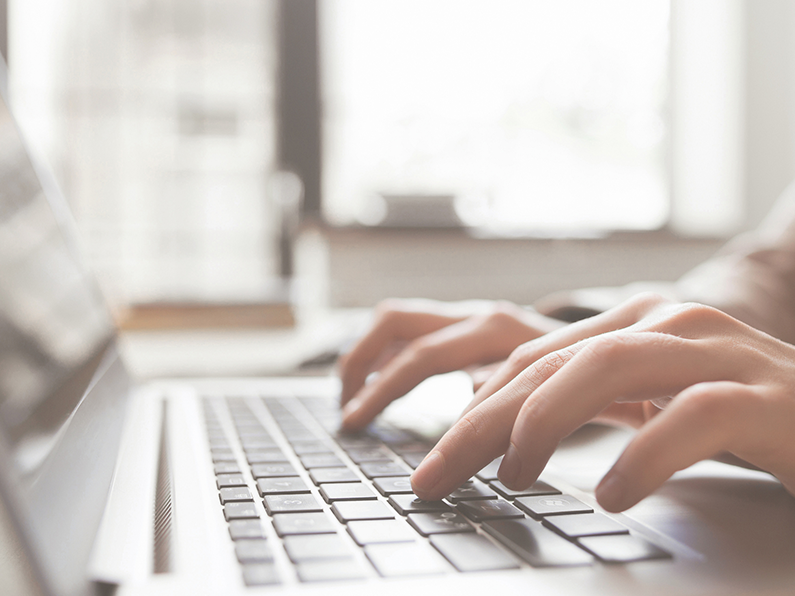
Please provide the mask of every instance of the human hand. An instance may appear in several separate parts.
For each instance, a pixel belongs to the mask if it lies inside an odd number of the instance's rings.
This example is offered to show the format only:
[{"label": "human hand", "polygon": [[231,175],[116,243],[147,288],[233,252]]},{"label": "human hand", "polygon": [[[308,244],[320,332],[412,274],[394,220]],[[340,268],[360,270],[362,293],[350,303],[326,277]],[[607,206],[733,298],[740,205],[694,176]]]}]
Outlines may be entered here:
[{"label": "human hand", "polygon": [[[412,487],[420,498],[431,500],[443,497],[500,454],[505,454],[499,473],[500,480],[513,489],[524,489],[536,480],[561,439],[600,414],[641,427],[599,485],[595,494],[601,506],[610,511],[624,511],[658,488],[672,473],[725,451],[777,476],[789,492],[795,494],[795,353],[795,347],[756,330],[715,309],[697,304],[676,304],[652,295],[642,295],[602,314],[568,326],[517,347],[499,371],[484,384],[458,422],[445,435],[412,476]],[[651,404],[673,397],[663,411]]]},{"label": "human hand", "polygon": [[[342,385],[343,429],[352,431],[363,428],[390,403],[403,395],[430,376],[505,359],[515,348],[525,342],[564,325],[560,322],[507,302],[475,302],[449,303],[426,300],[393,300],[384,301],[375,309],[373,325],[348,354],[341,357],[339,363]],[[365,384],[368,374],[379,371],[377,378]]]}]

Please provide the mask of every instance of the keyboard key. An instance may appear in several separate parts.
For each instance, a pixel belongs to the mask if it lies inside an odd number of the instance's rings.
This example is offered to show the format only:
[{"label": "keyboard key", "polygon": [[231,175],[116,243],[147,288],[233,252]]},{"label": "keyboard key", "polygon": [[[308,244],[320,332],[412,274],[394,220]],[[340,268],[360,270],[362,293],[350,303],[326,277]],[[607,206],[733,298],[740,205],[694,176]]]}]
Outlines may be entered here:
[{"label": "keyboard key", "polygon": [[412,471],[405,464],[393,462],[365,462],[360,465],[360,469],[369,479],[380,477],[409,476]]},{"label": "keyboard key", "polygon": [[248,439],[250,438],[268,440],[273,441],[272,437],[264,427],[257,421],[243,424],[237,424],[236,427],[238,434],[241,439]]},{"label": "keyboard key", "polygon": [[568,495],[555,495],[551,496],[521,497],[515,498],[515,504],[521,509],[536,518],[549,515],[556,515],[582,513],[589,513],[594,512],[592,508],[573,497]]},{"label": "keyboard key", "polygon": [[283,426],[282,429],[289,443],[293,444],[302,443],[308,443],[317,442],[318,438],[315,433],[305,427],[297,428],[293,428],[290,426]]},{"label": "keyboard key", "polygon": [[285,463],[289,460],[282,451],[278,449],[265,449],[263,450],[255,450],[246,452],[246,458],[249,464],[251,465],[263,463]]},{"label": "keyboard key", "polygon": [[586,565],[592,564],[593,557],[564,538],[548,529],[535,520],[525,518],[520,520],[498,520],[485,522],[482,527],[485,531],[506,546],[522,559],[534,567]]},{"label": "keyboard key", "polygon": [[369,487],[360,482],[353,483],[329,483],[321,485],[320,490],[321,495],[327,502],[351,500],[374,500],[378,497]]},{"label": "keyboard key", "polygon": [[428,536],[434,534],[444,533],[475,532],[474,528],[464,517],[457,513],[450,511],[451,512],[420,513],[410,514],[408,517],[409,523],[420,533],[424,536]]},{"label": "keyboard key", "polygon": [[217,448],[212,448],[211,450],[212,460],[214,463],[226,461],[232,462],[236,462],[236,457],[234,453],[231,449]]},{"label": "keyboard key", "polygon": [[362,546],[369,544],[414,541],[417,539],[417,534],[405,521],[392,519],[388,520],[380,520],[352,521],[347,524],[348,531],[359,546]]},{"label": "keyboard key", "polygon": [[377,500],[375,501],[337,501],[332,504],[332,511],[339,520],[343,523],[354,520],[363,520],[390,519],[395,517],[394,511],[385,504]]},{"label": "keyboard key", "polygon": [[467,500],[486,499],[497,499],[497,494],[481,482],[475,481],[463,485],[448,495],[447,499],[452,503],[456,503]]},{"label": "keyboard key", "polygon": [[392,461],[391,453],[385,446],[376,446],[374,447],[353,448],[346,451],[348,455],[354,463],[372,462],[376,461],[381,462],[388,462]]},{"label": "keyboard key", "polygon": [[281,537],[293,535],[334,533],[336,529],[336,525],[330,520],[325,512],[316,513],[310,512],[308,513],[281,513],[273,516],[273,524],[277,534]]},{"label": "keyboard key", "polygon": [[322,453],[320,454],[307,454],[300,457],[301,461],[305,468],[310,469],[315,468],[344,467],[343,461],[338,457],[332,453]]},{"label": "keyboard key", "polygon": [[216,476],[216,482],[218,489],[229,487],[244,486],[247,484],[241,474],[222,474]]},{"label": "keyboard key", "polygon": [[253,499],[252,495],[248,488],[249,487],[232,487],[219,489],[219,497],[222,504],[226,504],[227,502],[244,501],[252,501]]},{"label": "keyboard key", "polygon": [[262,539],[242,539],[235,542],[235,550],[238,561],[242,563],[259,562],[269,562],[273,561],[273,554],[266,540]]},{"label": "keyboard key", "polygon": [[388,500],[389,504],[393,506],[400,514],[405,516],[411,513],[452,512],[452,508],[443,501],[424,501],[420,499],[413,494],[403,495],[394,494]]},{"label": "keyboard key", "polygon": [[352,470],[348,468],[315,468],[310,471],[310,476],[315,484],[319,485],[325,483],[358,482],[362,479]]},{"label": "keyboard key", "polygon": [[671,558],[671,554],[642,538],[627,534],[618,535],[585,537],[578,539],[579,544],[599,558],[603,563],[626,563],[646,560],[663,559]]},{"label": "keyboard key", "polygon": [[457,505],[456,510],[472,520],[480,522],[490,519],[499,519],[524,518],[524,514],[518,509],[508,502],[503,500],[473,500],[471,501],[462,501]]},{"label": "keyboard key", "polygon": [[239,474],[241,471],[239,465],[235,462],[218,462],[214,464],[214,472],[216,475],[223,474]]},{"label": "keyboard key", "polygon": [[444,573],[450,570],[449,565],[441,555],[427,544],[419,542],[409,543],[372,544],[365,547],[365,553],[380,575],[387,577],[392,577],[435,574]]},{"label": "keyboard key", "polygon": [[304,493],[309,493],[310,489],[302,479],[297,477],[288,477],[286,478],[264,479],[257,480],[257,485],[260,496],[264,496],[268,494],[281,494]]},{"label": "keyboard key", "polygon": [[264,538],[265,536],[264,531],[260,522],[258,519],[241,519],[239,520],[232,520],[228,523],[230,535],[233,540],[253,538]]},{"label": "keyboard key", "polygon": [[376,447],[380,445],[382,442],[375,438],[365,434],[340,434],[335,437],[336,442],[347,452],[350,449]]},{"label": "keyboard key", "polygon": [[323,510],[322,505],[315,496],[308,494],[289,494],[287,495],[265,495],[264,502],[267,511],[269,515],[273,515],[277,513],[300,512],[318,512]]},{"label": "keyboard key", "polygon": [[409,441],[396,444],[390,446],[394,452],[402,456],[411,453],[421,454],[424,456],[428,454],[432,447],[428,443],[420,441]]},{"label": "keyboard key", "polygon": [[497,473],[503,457],[499,457],[491,462],[475,475],[477,478],[484,482],[490,482],[498,479]]},{"label": "keyboard key", "polygon": [[333,453],[322,441],[298,441],[291,444],[295,453],[299,455],[326,453]]},{"label": "keyboard key", "polygon": [[492,481],[488,484],[492,489],[505,498],[511,500],[517,497],[526,496],[531,496],[554,495],[561,494],[561,492],[543,481],[538,481],[525,490],[512,490],[499,481]]},{"label": "keyboard key", "polygon": [[472,533],[464,533],[460,534],[435,534],[430,537],[431,544],[444,555],[459,571],[466,572],[487,571],[519,568],[518,564],[514,557],[492,543],[483,535]]},{"label": "keyboard key", "polygon": [[377,421],[370,427],[370,434],[381,440],[383,442],[389,445],[404,443],[414,439],[414,436],[403,430],[390,425],[387,423]]},{"label": "keyboard key", "polygon": [[346,541],[336,534],[319,534],[315,535],[292,535],[284,538],[284,546],[290,559],[295,563],[316,560],[330,560],[350,557],[351,550]]},{"label": "keyboard key", "polygon": [[252,474],[256,479],[261,478],[294,477],[299,475],[292,465],[288,463],[263,463],[261,464],[253,464],[251,467]]},{"label": "keyboard key", "polygon": [[425,458],[426,454],[424,453],[406,453],[402,455],[402,458],[406,464],[410,466],[411,468],[416,469],[419,465]]},{"label": "keyboard key", "polygon": [[241,437],[241,443],[245,451],[274,448],[278,446],[271,438],[255,437]]},{"label": "keyboard key", "polygon": [[279,577],[276,571],[275,565],[271,563],[255,563],[243,565],[242,570],[244,583],[248,586],[274,585],[280,583]]},{"label": "keyboard key", "polygon": [[232,502],[224,505],[224,514],[227,521],[235,519],[258,518],[259,516],[257,511],[253,502]]},{"label": "keyboard key", "polygon": [[575,538],[589,536],[619,534],[627,534],[629,530],[613,519],[600,513],[587,513],[561,516],[549,516],[543,519],[543,524],[571,538]]},{"label": "keyboard key", "polygon": [[347,560],[325,561],[320,561],[303,563],[297,566],[296,572],[301,582],[316,582],[350,580],[359,579],[367,577],[360,563],[352,559]]},{"label": "keyboard key", "polygon": [[378,491],[385,496],[396,494],[406,494],[413,493],[409,477],[405,476],[401,476],[399,477],[380,477],[373,479],[373,482]]}]

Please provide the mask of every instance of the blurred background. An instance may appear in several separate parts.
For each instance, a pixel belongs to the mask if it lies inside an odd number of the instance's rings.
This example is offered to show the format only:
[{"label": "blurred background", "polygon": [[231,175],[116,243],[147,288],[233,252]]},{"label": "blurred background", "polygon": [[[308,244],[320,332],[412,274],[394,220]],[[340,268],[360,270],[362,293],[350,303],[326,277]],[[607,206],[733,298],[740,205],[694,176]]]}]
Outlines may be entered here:
[{"label": "blurred background", "polygon": [[11,104],[33,146],[46,157],[71,204],[89,257],[109,297],[117,305],[166,301],[266,301],[279,279],[292,278],[301,300],[329,306],[368,306],[387,296],[423,296],[443,299],[503,298],[526,304],[554,290],[585,286],[616,285],[638,280],[672,280],[713,253],[729,236],[756,225],[795,173],[795,4],[785,0],[101,0],[0,0],[3,50],[8,62]]}]

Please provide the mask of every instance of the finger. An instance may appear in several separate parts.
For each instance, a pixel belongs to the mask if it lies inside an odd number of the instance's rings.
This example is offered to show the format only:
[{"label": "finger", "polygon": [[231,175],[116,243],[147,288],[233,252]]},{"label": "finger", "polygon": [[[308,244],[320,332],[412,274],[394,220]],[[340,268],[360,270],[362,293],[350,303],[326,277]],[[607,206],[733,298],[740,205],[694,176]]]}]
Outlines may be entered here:
[{"label": "finger", "polygon": [[486,366],[482,366],[470,371],[469,372],[473,382],[473,388],[476,392],[504,363],[504,361],[500,361]]},{"label": "finger", "polygon": [[346,404],[343,410],[343,428],[347,430],[358,430],[365,426],[390,403],[408,392],[430,376],[462,369],[473,364],[503,359],[519,344],[533,336],[536,331],[513,320],[510,324],[496,315],[472,317],[447,326],[414,341],[387,364],[376,379],[363,387],[357,395]]},{"label": "finger", "polygon": [[740,383],[726,381],[698,384],[687,388],[676,397],[671,404],[644,427],[635,437],[597,487],[596,496],[601,506],[612,512],[622,511],[634,505],[654,491],[676,472],[731,448],[735,437],[746,434],[750,418],[755,416],[752,397],[756,389]]},{"label": "finger", "polygon": [[591,420],[594,422],[616,426],[632,428],[636,429],[643,425],[647,419],[647,415],[645,405],[649,402],[633,403],[620,403],[616,402],[609,405],[598,414]]},{"label": "finger", "polygon": [[508,448],[499,471],[500,480],[511,488],[526,488],[537,479],[560,440],[593,418],[615,401],[641,401],[677,394],[687,387],[700,382],[731,379],[732,367],[711,345],[670,335],[650,332],[631,333],[615,332],[588,340],[586,346],[557,374],[552,377],[525,400],[516,418]]},{"label": "finger", "polygon": [[577,345],[557,352],[534,363],[526,373],[461,418],[442,438],[427,457],[417,468],[412,476],[412,488],[420,498],[428,500],[441,499],[459,486],[496,457],[504,453],[508,445],[514,420],[526,397],[563,367],[583,346]]},{"label": "finger", "polygon": [[519,347],[506,362],[476,393],[472,401],[461,415],[471,410],[505,385],[529,366],[544,356],[588,338],[597,336],[612,331],[628,327],[653,311],[671,303],[662,297],[651,294],[641,294],[615,308],[590,318],[560,328]]},{"label": "finger", "polygon": [[383,353],[393,342],[411,340],[435,331],[463,319],[463,317],[455,317],[432,313],[424,313],[411,310],[401,302],[389,302],[376,316],[372,327],[340,361],[340,375],[342,383],[341,404],[345,404],[361,389],[367,377],[373,370],[374,365],[381,357]]}]

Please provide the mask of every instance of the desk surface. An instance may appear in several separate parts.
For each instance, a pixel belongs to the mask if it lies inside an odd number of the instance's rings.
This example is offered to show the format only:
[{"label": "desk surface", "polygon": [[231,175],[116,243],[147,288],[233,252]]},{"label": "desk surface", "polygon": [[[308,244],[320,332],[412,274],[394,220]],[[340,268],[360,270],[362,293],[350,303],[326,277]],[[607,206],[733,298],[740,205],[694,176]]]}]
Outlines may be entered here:
[{"label": "desk surface", "polygon": [[330,352],[334,353],[364,328],[369,312],[368,308],[342,310],[321,310],[299,313],[296,326],[291,328],[232,330],[127,331],[120,334],[120,350],[129,370],[137,379],[214,376],[222,377],[283,375],[296,374],[302,362]]}]

